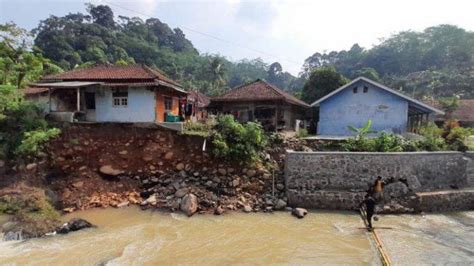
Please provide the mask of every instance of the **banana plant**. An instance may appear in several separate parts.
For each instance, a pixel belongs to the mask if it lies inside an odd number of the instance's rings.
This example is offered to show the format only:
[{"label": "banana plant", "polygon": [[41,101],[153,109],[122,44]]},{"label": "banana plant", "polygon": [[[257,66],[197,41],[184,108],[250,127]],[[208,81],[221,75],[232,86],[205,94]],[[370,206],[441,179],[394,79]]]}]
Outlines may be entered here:
[{"label": "banana plant", "polygon": [[377,133],[377,131],[373,130],[371,130],[372,122],[373,121],[369,119],[365,125],[361,128],[357,128],[353,126],[350,125],[349,124],[348,129],[356,133],[356,137],[354,138],[357,140],[361,140],[365,138],[367,136],[365,135]]}]

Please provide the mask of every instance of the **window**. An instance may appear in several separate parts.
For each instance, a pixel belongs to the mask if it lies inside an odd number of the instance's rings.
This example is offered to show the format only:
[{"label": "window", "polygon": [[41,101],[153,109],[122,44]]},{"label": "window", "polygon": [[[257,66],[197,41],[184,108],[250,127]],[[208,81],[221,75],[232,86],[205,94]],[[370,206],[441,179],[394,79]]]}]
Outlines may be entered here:
[{"label": "window", "polygon": [[121,88],[119,89],[113,89],[112,91],[113,103],[113,107],[127,107],[128,105],[128,89],[125,89]]},{"label": "window", "polygon": [[363,88],[363,93],[367,93],[368,92],[368,88],[369,87],[365,86]]},{"label": "window", "polygon": [[353,93],[357,93],[358,91],[358,87],[354,87],[353,89]]},{"label": "window", "polygon": [[173,107],[173,102],[171,97],[165,96],[164,98],[165,110],[167,111],[171,111]]}]

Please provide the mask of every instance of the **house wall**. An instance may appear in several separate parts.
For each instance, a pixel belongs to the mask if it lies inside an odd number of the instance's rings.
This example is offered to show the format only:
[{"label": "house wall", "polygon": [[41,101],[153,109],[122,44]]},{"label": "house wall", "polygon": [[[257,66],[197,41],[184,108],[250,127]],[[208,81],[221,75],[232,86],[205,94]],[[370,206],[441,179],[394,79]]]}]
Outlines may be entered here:
[{"label": "house wall", "polygon": [[[383,131],[394,133],[401,133],[406,132],[408,119],[408,102],[405,100],[382,89],[373,86],[360,80],[353,86],[349,87],[324,101],[320,105],[318,129],[318,134],[323,135],[349,136],[355,134],[348,129],[348,125],[359,127],[363,127],[370,118],[372,121],[372,130]],[[367,93],[363,93],[363,85],[369,88]],[[358,92],[353,94],[353,87],[358,86]]]},{"label": "house wall", "polygon": [[[179,115],[179,111],[180,105],[179,100],[179,96],[176,95],[171,93],[157,92],[156,93],[156,122],[165,122],[165,116],[166,112],[170,112],[174,115]],[[165,97],[171,97],[172,99],[172,110],[165,110]]]},{"label": "house wall", "polygon": [[[262,108],[262,107],[275,108],[279,108],[278,116],[280,120],[285,120],[285,129],[290,130],[294,129],[296,119],[301,119],[303,116],[301,110],[291,105],[287,104],[282,104],[278,105],[273,102],[225,102],[220,109],[221,112],[228,113],[232,114],[237,111],[241,112],[241,116],[237,119],[241,122],[246,122],[250,120],[248,113],[249,111],[253,113],[257,107]],[[255,116],[252,118],[255,119]]]},{"label": "house wall", "polygon": [[97,91],[95,95],[96,105],[95,117],[97,122],[155,122],[155,95],[154,91],[143,88],[132,88],[128,89],[128,107],[113,107],[112,89],[108,88],[104,88]]}]

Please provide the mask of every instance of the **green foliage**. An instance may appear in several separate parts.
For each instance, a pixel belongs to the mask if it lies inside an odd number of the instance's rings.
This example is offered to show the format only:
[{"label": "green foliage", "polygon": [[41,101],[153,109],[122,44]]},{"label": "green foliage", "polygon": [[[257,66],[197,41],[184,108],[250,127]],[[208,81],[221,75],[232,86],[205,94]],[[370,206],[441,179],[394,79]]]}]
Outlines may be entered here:
[{"label": "green foliage", "polygon": [[27,193],[20,195],[7,195],[0,197],[0,214],[6,214],[15,215],[21,213],[51,219],[57,219],[61,216],[59,214],[51,204],[45,196],[40,193],[35,192],[31,195]]},{"label": "green foliage", "polygon": [[260,157],[259,152],[264,149],[267,144],[267,139],[261,126],[257,123],[249,122],[242,124],[235,120],[233,116],[229,115],[225,115],[217,117],[217,122],[213,129],[212,135],[213,153],[216,157],[231,161],[232,160],[240,161],[248,163],[252,163],[258,161]]},{"label": "green foliage", "polygon": [[370,67],[366,67],[368,68],[363,68],[359,70],[355,71],[355,76],[359,77],[359,76],[367,78],[372,80],[378,82],[380,81],[380,77],[377,71],[374,69]]},{"label": "green foliage", "polygon": [[202,122],[194,122],[188,121],[184,123],[184,129],[183,134],[191,135],[195,135],[204,137],[208,137],[211,133],[212,128],[213,124],[209,122],[204,123]]},{"label": "green foliage", "polygon": [[41,147],[41,144],[46,137],[51,137],[57,134],[58,129],[48,129],[48,125],[43,116],[42,110],[34,103],[24,100],[16,88],[12,86],[0,86],[0,129],[0,158],[13,158],[17,155],[33,154],[27,151],[33,151],[33,153],[37,153]]},{"label": "green foliage", "polygon": [[45,143],[51,139],[57,137],[61,132],[58,128],[46,129],[48,130],[41,129],[32,131],[24,132],[24,137],[19,146],[17,147],[16,152],[19,155],[27,156],[32,154],[33,156],[38,155],[38,153],[41,149],[44,143]]},{"label": "green foliage", "polygon": [[297,138],[304,138],[308,136],[308,132],[307,129],[300,129],[297,133]]},{"label": "green foliage", "polygon": [[334,67],[321,67],[311,72],[308,79],[304,85],[302,91],[302,100],[311,103],[335,90],[348,82],[348,80],[339,73],[338,73]]},{"label": "green foliage", "polygon": [[459,107],[459,99],[456,97],[446,97],[442,98],[439,98],[438,100],[441,105],[443,109],[446,113],[446,116],[449,118],[454,111]]},{"label": "green foliage", "polygon": [[355,139],[358,140],[364,139],[368,134],[378,133],[376,132],[378,131],[371,130],[372,122],[373,121],[369,119],[365,125],[361,128],[357,128],[353,126],[349,125],[348,128],[350,130],[357,134],[356,135]]},{"label": "green foliage", "polygon": [[[454,127],[447,126],[443,129],[438,127],[433,123],[430,123],[422,127],[418,128],[418,132],[423,136],[423,140],[409,140],[397,135],[381,132],[377,137],[371,138],[366,138],[366,132],[370,132],[370,127],[371,123],[367,123],[364,127],[359,129],[353,127],[353,131],[358,133],[356,137],[347,139],[341,146],[342,149],[348,151],[381,152],[400,152],[421,151],[438,151],[447,150],[466,151],[469,147],[469,136],[474,135],[474,129],[470,128]],[[447,132],[444,130],[450,130]]]},{"label": "green foliage", "polygon": [[144,20],[136,17],[131,18],[123,16],[115,17],[111,8],[105,5],[88,5],[87,7],[88,14],[79,13],[66,15],[61,17],[51,16],[42,21],[34,31],[36,35],[34,42],[36,46],[40,48],[44,56],[67,70],[86,67],[98,64],[129,64],[138,63],[156,67],[186,87],[196,89],[211,96],[219,95],[227,89],[258,78],[266,79],[271,83],[283,89],[294,91],[300,90],[302,84],[301,80],[282,70],[280,65],[277,61],[270,66],[260,59],[244,60],[234,63],[219,55],[200,54],[179,28],[173,29],[155,17]]},{"label": "green foliage", "polygon": [[432,122],[431,122],[426,125],[419,128],[418,131],[424,138],[424,140],[418,142],[418,146],[421,150],[432,151],[438,151],[446,149],[445,141],[442,137],[443,131],[443,129],[439,128]]},{"label": "green foliage", "polygon": [[[374,79],[376,72],[383,83],[391,87],[399,89],[406,93],[419,98],[427,97],[437,97],[458,95],[468,98],[474,96],[474,78],[472,70],[474,55],[474,33],[452,25],[440,25],[430,27],[421,32],[405,31],[392,35],[370,49],[365,49],[354,43],[350,50],[332,51],[321,53],[316,53],[306,59],[301,76],[308,77],[313,70],[325,66],[333,66],[343,75],[352,79],[360,75]],[[366,71],[373,68],[374,72]]]},{"label": "green foliage", "polygon": [[0,24],[0,84],[9,85],[13,85],[19,88],[24,86],[28,82],[34,81],[43,75],[55,73],[60,71],[59,67],[58,67],[45,58],[37,51],[30,44],[32,36],[29,32],[16,26],[14,23],[7,23],[5,24]]}]

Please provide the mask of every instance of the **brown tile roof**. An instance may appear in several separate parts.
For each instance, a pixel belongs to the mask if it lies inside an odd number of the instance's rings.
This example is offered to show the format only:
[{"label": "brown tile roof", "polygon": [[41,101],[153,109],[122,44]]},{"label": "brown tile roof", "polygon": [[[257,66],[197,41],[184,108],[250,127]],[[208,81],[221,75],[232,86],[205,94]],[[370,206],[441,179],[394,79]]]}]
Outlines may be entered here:
[{"label": "brown tile roof", "polygon": [[258,79],[251,83],[238,86],[234,88],[222,95],[217,97],[212,98],[211,101],[220,102],[245,101],[261,101],[276,100],[280,100],[296,105],[308,108],[310,107],[310,105],[283,91],[263,80]]},{"label": "brown tile roof", "polygon": [[48,91],[48,88],[31,87],[28,87],[21,90],[21,92],[25,95],[31,95],[40,94]]},{"label": "brown tile roof", "polygon": [[210,103],[211,99],[207,96],[200,92],[196,91],[190,91],[187,98],[196,101],[197,101],[197,103],[198,107],[202,108],[207,107]]},{"label": "brown tile roof", "polygon": [[[460,99],[459,102],[459,106],[452,114],[452,118],[461,121],[470,122],[474,122],[474,99]],[[435,101],[429,101],[427,103],[437,108],[442,109],[442,106],[439,102]],[[441,121],[445,119],[445,116],[441,115],[436,116],[436,121]]]},{"label": "brown tile roof", "polygon": [[42,79],[44,81],[49,81],[53,80],[58,81],[91,81],[116,82],[122,82],[127,81],[134,82],[138,80],[143,81],[151,81],[149,82],[160,80],[175,86],[181,87],[181,85],[169,78],[167,76],[157,69],[142,65],[129,65],[125,66],[113,65],[101,65],[83,69],[79,69],[57,74],[47,76]]}]

